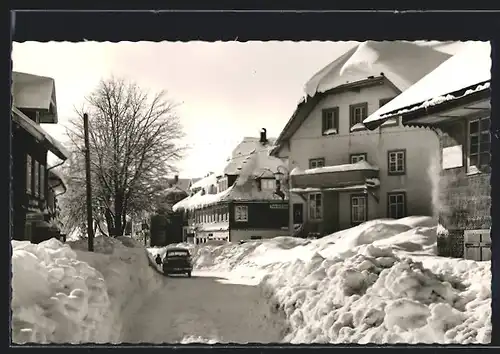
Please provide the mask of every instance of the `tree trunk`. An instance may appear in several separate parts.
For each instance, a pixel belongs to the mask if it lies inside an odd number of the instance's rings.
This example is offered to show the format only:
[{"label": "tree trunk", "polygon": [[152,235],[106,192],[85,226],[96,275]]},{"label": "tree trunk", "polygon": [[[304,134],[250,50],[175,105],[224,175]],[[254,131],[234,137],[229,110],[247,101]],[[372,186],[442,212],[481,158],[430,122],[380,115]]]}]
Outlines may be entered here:
[{"label": "tree trunk", "polygon": [[107,225],[108,231],[108,235],[110,235],[112,237],[114,234],[114,230],[113,232],[114,226],[114,222],[112,214],[110,210],[106,208],[105,211],[105,217]]},{"label": "tree trunk", "polygon": [[114,214],[114,231],[113,235],[114,237],[121,236],[123,235],[124,227],[122,220],[123,216],[123,198],[124,196],[122,191],[117,191],[115,195],[114,204],[115,213]]}]

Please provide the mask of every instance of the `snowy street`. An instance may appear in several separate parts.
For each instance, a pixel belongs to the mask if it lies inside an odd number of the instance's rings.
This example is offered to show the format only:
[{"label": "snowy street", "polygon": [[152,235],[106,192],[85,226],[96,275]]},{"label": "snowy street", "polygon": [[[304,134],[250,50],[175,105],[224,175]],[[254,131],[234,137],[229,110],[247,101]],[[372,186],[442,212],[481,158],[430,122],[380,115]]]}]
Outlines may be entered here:
[{"label": "snowy street", "polygon": [[123,342],[136,343],[157,343],[219,342],[244,343],[257,342],[262,343],[279,342],[283,337],[283,323],[279,316],[270,312],[270,306],[262,296],[259,287],[239,284],[232,284],[220,282],[221,278],[202,276],[195,272],[191,278],[183,277],[165,277],[163,286],[144,301],[143,307],[138,310],[135,319],[124,332]]}]

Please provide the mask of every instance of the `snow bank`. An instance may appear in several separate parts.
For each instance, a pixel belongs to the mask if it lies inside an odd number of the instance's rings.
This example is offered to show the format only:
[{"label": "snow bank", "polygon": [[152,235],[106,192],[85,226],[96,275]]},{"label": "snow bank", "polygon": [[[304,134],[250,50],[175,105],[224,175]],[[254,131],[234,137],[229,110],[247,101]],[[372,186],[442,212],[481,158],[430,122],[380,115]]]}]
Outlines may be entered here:
[{"label": "snow bank", "polygon": [[317,240],[307,240],[285,237],[246,243],[242,245],[202,246],[192,249],[196,269],[226,270],[234,274],[257,277],[263,292],[276,310],[285,314],[289,321],[290,331],[283,341],[295,343],[489,343],[491,339],[491,275],[489,262],[477,262],[436,256],[437,234],[444,232],[434,219],[427,217],[411,217],[397,220],[389,219],[373,220],[353,228],[336,233]]},{"label": "snow bank", "polygon": [[148,265],[147,257],[144,249],[133,240],[127,237],[115,239],[100,237],[95,239],[95,253],[86,252],[87,244],[85,239],[64,244],[54,238],[36,245],[25,241],[12,241],[13,252],[12,261],[12,317],[12,335],[14,343],[87,343],[120,343],[123,327],[142,303],[144,297],[161,286],[161,279]]}]

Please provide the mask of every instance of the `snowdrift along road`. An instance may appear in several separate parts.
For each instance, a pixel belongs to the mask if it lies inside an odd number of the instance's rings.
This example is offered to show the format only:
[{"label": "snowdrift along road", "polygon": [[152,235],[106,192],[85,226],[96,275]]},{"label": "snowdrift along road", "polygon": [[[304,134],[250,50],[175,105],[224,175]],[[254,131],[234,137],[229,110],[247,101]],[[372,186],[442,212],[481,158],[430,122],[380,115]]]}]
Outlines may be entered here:
[{"label": "snowdrift along road", "polygon": [[[435,256],[438,227],[433,219],[426,217],[410,217],[397,220],[374,220],[353,228],[316,240],[306,240],[288,237],[279,237],[269,240],[249,242],[242,245],[228,244],[223,245],[183,246],[191,248],[195,269],[209,271],[213,274],[220,273],[229,278],[253,278],[255,283],[259,283],[263,293],[278,312],[284,313],[289,322],[290,330],[283,342],[301,343],[489,343],[491,339],[491,279],[490,262],[476,262]],[[149,252],[154,255],[165,250],[153,247]]]},{"label": "snowdrift along road", "polygon": [[128,322],[142,304],[145,298],[162,285],[162,276],[156,273],[148,264],[148,259],[143,247],[130,238],[122,237],[116,239],[99,237],[95,241],[95,253],[86,252],[88,242],[84,240],[63,244],[54,238],[39,244],[32,244],[26,241],[12,241],[13,254],[12,259],[12,341],[17,344],[28,343],[118,343],[122,341],[123,324]]}]

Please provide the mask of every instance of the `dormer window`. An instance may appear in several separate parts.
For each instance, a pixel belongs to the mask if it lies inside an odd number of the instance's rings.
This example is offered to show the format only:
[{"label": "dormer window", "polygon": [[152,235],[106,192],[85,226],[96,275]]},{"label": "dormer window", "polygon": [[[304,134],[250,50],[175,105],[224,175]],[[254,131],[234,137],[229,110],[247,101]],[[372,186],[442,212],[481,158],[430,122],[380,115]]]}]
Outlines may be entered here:
[{"label": "dormer window", "polygon": [[264,190],[274,190],[276,187],[276,181],[275,179],[271,179],[265,178],[267,179],[261,179],[261,189]]}]

